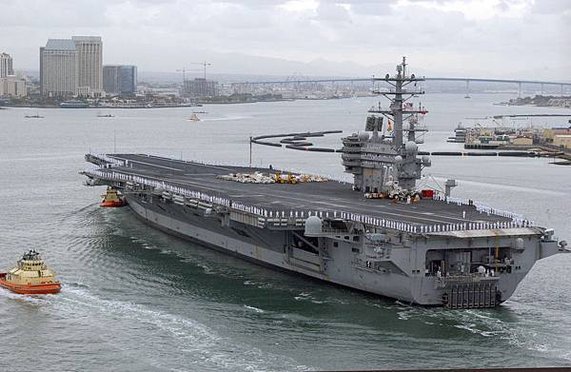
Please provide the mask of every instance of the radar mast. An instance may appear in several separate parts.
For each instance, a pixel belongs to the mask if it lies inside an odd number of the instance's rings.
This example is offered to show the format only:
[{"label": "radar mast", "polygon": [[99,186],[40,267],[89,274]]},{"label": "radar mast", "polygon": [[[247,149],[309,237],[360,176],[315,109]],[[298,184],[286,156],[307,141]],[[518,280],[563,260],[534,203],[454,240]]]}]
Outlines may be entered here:
[{"label": "radar mast", "polygon": [[[426,110],[420,105],[415,109],[411,100],[414,97],[425,93],[416,86],[426,79],[417,77],[413,74],[408,75],[406,57],[403,57],[402,63],[396,66],[397,73],[391,77],[388,73],[384,78],[373,78],[374,82],[383,82],[391,85],[388,90],[374,89],[374,93],[386,97],[389,101],[389,106],[385,110],[380,103],[369,110],[370,115],[367,119],[366,131],[372,131],[372,138],[366,132],[343,139],[342,160],[347,172],[354,174],[354,189],[366,192],[392,193],[396,191],[405,191],[414,192],[416,185],[416,180],[420,179],[422,167],[430,166],[430,160],[426,156],[421,159],[417,158],[418,152],[416,133],[426,129],[418,127],[418,116],[426,114]],[[383,121],[386,117],[387,125],[383,129]],[[412,89],[406,88],[413,83]],[[406,142],[403,140],[406,131]],[[408,125],[403,125],[406,120]],[[379,132],[383,133],[379,138]]]}]

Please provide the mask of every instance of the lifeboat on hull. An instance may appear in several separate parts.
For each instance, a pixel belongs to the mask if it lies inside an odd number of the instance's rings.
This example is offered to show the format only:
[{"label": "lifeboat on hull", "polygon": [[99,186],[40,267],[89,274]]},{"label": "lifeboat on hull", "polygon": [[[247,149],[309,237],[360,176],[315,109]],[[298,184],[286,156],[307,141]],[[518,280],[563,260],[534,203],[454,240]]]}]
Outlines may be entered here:
[{"label": "lifeboat on hull", "polygon": [[119,194],[118,190],[112,187],[108,187],[106,193],[107,194],[102,195],[103,199],[100,204],[101,207],[122,207],[126,205],[127,204],[126,200],[123,196]]},{"label": "lifeboat on hull", "polygon": [[54,294],[60,292],[61,288],[61,284],[55,277],[55,272],[46,266],[39,253],[34,250],[30,250],[29,252],[24,254],[21,260],[18,261],[16,266],[4,273],[0,273],[0,286],[19,294],[27,294],[31,295],[38,294]]}]

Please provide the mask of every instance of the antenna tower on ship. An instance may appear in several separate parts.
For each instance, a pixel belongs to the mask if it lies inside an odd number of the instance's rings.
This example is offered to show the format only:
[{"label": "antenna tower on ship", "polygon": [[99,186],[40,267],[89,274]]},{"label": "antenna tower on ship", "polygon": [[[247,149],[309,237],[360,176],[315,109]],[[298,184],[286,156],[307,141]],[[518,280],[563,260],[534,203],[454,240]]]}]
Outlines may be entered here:
[{"label": "antenna tower on ship", "polygon": [[[417,130],[414,123],[405,128],[403,123],[413,118],[419,114],[425,115],[428,111],[421,106],[417,109],[413,109],[412,104],[408,102],[411,98],[426,93],[422,90],[417,88],[418,82],[422,82],[426,79],[416,77],[414,73],[407,77],[407,70],[406,57],[403,57],[402,63],[396,66],[397,74],[392,77],[388,74],[383,78],[374,78],[374,81],[382,81],[387,83],[394,88],[387,91],[375,90],[374,93],[385,96],[390,102],[388,110],[384,110],[380,107],[369,110],[370,113],[377,114],[381,114],[394,123],[393,132],[393,148],[397,151],[401,150],[405,144],[403,139],[404,132],[408,132],[407,139],[409,141],[416,142],[416,137],[415,133]],[[404,87],[414,83],[414,89],[410,91]]]},{"label": "antenna tower on ship", "polygon": [[[406,57],[403,57],[402,63],[396,66],[397,73],[392,77],[388,74],[383,78],[373,78],[374,82],[383,82],[391,85],[388,90],[375,90],[374,93],[385,96],[389,101],[389,106],[385,110],[380,103],[368,112],[372,115],[367,118],[366,131],[373,131],[371,138],[367,133],[355,134],[342,140],[344,144],[342,159],[347,172],[354,174],[354,190],[377,193],[391,193],[397,190],[414,192],[416,187],[416,180],[420,179],[422,167],[430,166],[430,161],[428,157],[417,158],[418,152],[416,133],[427,130],[418,127],[418,116],[428,113],[420,104],[416,109],[410,99],[425,92],[416,87],[425,78],[417,78],[414,74],[408,75],[407,70]],[[387,124],[383,130],[383,118],[387,118]],[[393,132],[390,137],[387,132]],[[405,120],[409,125],[404,125]]]}]

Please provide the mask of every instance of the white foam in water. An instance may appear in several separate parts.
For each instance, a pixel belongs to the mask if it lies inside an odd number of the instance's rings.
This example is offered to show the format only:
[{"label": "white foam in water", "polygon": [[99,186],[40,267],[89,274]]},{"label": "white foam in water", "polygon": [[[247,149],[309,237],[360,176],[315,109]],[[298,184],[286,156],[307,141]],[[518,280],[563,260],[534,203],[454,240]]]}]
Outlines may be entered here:
[{"label": "white foam in water", "polygon": [[224,117],[212,118],[206,118],[200,120],[202,121],[235,121],[247,119],[251,119],[253,117],[251,116],[228,116]]},{"label": "white foam in water", "polygon": [[254,306],[245,305],[243,306],[247,309],[252,310],[257,313],[264,313],[265,311],[259,308],[253,307]]},{"label": "white foam in water", "polygon": [[11,291],[5,288],[0,287],[0,297],[16,300],[33,304],[43,304],[48,303],[47,299],[54,296],[49,294],[45,295],[28,295],[18,294]]},{"label": "white foam in water", "polygon": [[[171,369],[170,362],[179,367],[182,362],[192,370],[238,370],[259,371],[282,370],[310,370],[307,366],[299,365],[292,359],[285,357],[266,353],[257,348],[242,344],[238,345],[229,338],[221,336],[216,332],[208,327],[190,318],[174,315],[158,310],[154,310],[146,306],[123,301],[102,299],[81,288],[69,288],[67,292],[69,296],[63,297],[59,304],[68,312],[76,316],[83,311],[89,313],[92,317],[95,309],[98,316],[106,318],[120,319],[122,324],[128,321],[147,324],[154,328],[158,329],[159,335],[153,330],[154,339],[165,337],[177,339],[173,342],[163,343],[168,350],[160,350],[160,345],[154,343],[155,353],[161,357],[152,361],[154,367]],[[262,313],[263,310],[250,306],[244,305],[247,309]],[[144,345],[139,345],[133,352],[137,352],[148,349]],[[119,335],[125,337],[130,337],[128,333]],[[119,339],[112,342],[118,343]],[[174,351],[172,345],[176,345]]]}]

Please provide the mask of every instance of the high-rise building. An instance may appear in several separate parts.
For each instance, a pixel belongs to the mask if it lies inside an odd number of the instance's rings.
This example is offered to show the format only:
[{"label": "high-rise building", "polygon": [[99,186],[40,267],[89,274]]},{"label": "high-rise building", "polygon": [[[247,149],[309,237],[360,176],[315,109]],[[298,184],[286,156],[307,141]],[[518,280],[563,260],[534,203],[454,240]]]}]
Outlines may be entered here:
[{"label": "high-rise building", "polygon": [[199,97],[216,96],[218,93],[218,82],[201,78],[196,78],[193,80],[185,80],[183,87],[183,94],[187,96],[194,97]]},{"label": "high-rise building", "polygon": [[17,77],[14,73],[13,66],[13,61],[10,55],[6,53],[0,53],[0,96],[4,96],[23,97],[27,95],[27,88],[25,80]]},{"label": "high-rise building", "polygon": [[0,53],[0,78],[4,78],[8,76],[9,75],[14,75],[12,58],[9,54],[5,53]]},{"label": "high-rise building", "polygon": [[40,47],[40,86],[41,94],[45,96],[72,96],[77,94],[78,90],[78,63],[77,52],[75,44],[72,40],[66,39],[49,39],[45,47]]},{"label": "high-rise building", "polygon": [[107,94],[120,95],[132,95],[136,93],[137,77],[137,70],[136,66],[128,65],[107,65],[103,67],[103,89]]},{"label": "high-rise building", "polygon": [[103,90],[102,57],[102,44],[101,37],[93,36],[73,36],[72,39],[75,45],[77,51],[78,67],[78,93],[81,95],[94,96],[98,96],[102,94]]},{"label": "high-rise building", "polygon": [[102,83],[102,42],[100,37],[90,36],[75,36],[70,39],[49,39],[45,47],[40,47],[40,82],[42,95],[51,96],[65,96],[78,95],[95,97],[103,94]]}]

